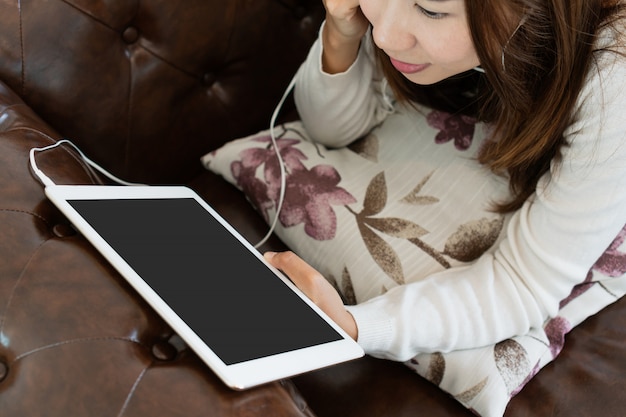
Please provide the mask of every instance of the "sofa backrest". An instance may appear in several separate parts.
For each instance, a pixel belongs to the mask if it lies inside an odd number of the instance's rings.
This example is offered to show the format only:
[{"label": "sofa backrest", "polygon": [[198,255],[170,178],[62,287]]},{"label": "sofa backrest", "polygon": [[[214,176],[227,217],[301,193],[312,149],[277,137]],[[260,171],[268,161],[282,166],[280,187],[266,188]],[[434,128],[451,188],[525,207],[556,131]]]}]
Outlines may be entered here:
[{"label": "sofa backrest", "polygon": [[0,3],[0,79],[21,96],[34,111],[62,135],[72,140],[90,157],[117,175],[128,180],[155,183],[185,183],[201,171],[200,156],[227,141],[268,127],[271,113],[316,36],[323,16],[321,0],[99,0],[31,1],[7,0]]}]

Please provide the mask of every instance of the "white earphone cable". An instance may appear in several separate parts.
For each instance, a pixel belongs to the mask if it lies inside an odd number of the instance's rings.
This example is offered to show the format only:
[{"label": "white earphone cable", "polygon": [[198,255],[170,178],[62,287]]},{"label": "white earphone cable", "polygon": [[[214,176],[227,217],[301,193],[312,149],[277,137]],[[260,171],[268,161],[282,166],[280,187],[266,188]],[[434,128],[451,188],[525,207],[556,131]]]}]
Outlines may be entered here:
[{"label": "white earphone cable", "polygon": [[135,183],[126,181],[119,178],[110,173],[85,155],[74,143],[67,139],[61,139],[53,144],[43,147],[31,148],[29,154],[30,165],[36,175],[45,186],[51,186],[56,184],[38,168],[35,155],[38,152],[46,151],[57,147],[63,144],[68,144],[73,147],[83,160],[96,170],[110,179],[122,185],[134,186],[139,185],[144,185],[146,184]]},{"label": "white earphone cable", "polygon": [[276,140],[274,129],[276,120],[286,99],[294,87],[296,82],[296,76],[294,75],[277,106],[275,108],[270,121],[270,135],[273,147],[277,157],[280,171],[280,181],[279,196],[274,217],[270,226],[270,228],[266,234],[259,242],[254,245],[255,248],[258,248],[266,242],[274,231],[276,227],[282,207],[285,195],[286,187],[286,175],[284,163]]},{"label": "white earphone cable", "polygon": [[[274,132],[276,120],[284,103],[295,85],[296,79],[295,75],[290,82],[277,106],[275,108],[270,121],[270,136],[278,161],[280,173],[280,182],[279,195],[273,220],[267,233],[254,247],[258,248],[266,242],[275,230],[283,204],[286,188],[286,175],[284,162],[280,154],[280,150],[276,141],[275,130]],[[85,155],[74,143],[67,139],[61,139],[55,143],[44,147],[31,148],[29,154],[30,165],[33,171],[40,181],[45,186],[52,186],[56,184],[38,168],[36,160],[36,153],[46,151],[57,147],[63,144],[67,144],[73,147],[84,161],[99,172],[110,179],[119,184],[128,186],[147,185],[125,181],[119,178],[110,173]]]}]

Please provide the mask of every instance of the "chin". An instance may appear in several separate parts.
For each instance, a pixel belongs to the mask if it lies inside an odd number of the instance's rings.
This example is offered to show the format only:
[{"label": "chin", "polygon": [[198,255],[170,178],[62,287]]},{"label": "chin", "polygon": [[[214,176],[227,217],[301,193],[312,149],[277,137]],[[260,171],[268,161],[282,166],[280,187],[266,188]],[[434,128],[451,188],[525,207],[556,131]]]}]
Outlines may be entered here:
[{"label": "chin", "polygon": [[411,74],[402,74],[406,79],[415,84],[425,86],[433,85],[450,78],[458,75],[463,74],[471,70],[472,68],[465,69],[460,71],[445,71],[447,72],[438,71],[433,68],[429,68],[430,71],[427,70],[419,73]]},{"label": "chin", "polygon": [[425,86],[432,85],[444,80],[450,76],[440,77],[428,76],[425,74],[403,74],[406,79],[415,84]]}]

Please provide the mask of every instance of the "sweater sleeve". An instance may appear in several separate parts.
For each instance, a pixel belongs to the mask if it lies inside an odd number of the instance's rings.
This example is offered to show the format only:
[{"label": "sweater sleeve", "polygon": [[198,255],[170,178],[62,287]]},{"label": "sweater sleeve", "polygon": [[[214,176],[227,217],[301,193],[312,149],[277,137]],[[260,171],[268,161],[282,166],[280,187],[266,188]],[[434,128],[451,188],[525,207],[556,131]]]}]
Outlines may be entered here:
[{"label": "sweater sleeve", "polygon": [[[385,294],[355,306],[347,307],[357,322],[359,343],[370,355],[404,361],[422,352],[444,352],[490,345],[513,336],[526,334],[530,328],[543,326],[545,320],[558,314],[560,301],[567,297],[575,285],[582,282],[592,266],[626,224],[626,131],[624,127],[623,110],[626,106],[626,64],[621,57],[617,63],[606,61],[593,72],[579,98],[579,118],[565,132],[569,146],[564,148],[560,166],[553,165],[540,181],[536,192],[511,218],[504,238],[493,253],[486,253],[472,265],[452,268],[430,276],[424,280],[394,288]],[[615,61],[615,54],[606,53],[608,57]]]},{"label": "sweater sleeve", "polygon": [[[296,75],[294,98],[301,120],[312,139],[321,144],[331,147],[341,147],[363,136],[382,121],[393,110],[386,92],[386,83],[377,73],[372,54],[371,36],[365,35],[356,60],[344,73],[332,74],[325,73],[322,68],[322,56],[323,48],[320,35],[312,46],[307,57]],[[324,23],[319,31],[323,30]]]}]

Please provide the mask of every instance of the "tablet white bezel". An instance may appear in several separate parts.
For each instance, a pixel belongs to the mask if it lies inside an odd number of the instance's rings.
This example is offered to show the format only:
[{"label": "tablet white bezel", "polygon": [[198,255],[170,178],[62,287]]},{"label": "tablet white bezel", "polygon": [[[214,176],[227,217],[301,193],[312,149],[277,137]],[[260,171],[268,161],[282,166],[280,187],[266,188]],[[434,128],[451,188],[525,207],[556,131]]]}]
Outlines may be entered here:
[{"label": "tablet white bezel", "polygon": [[[194,191],[184,186],[118,186],[96,185],[56,185],[46,187],[46,195],[86,238],[118,271],[129,283],[148,303],[220,378],[229,387],[239,390],[247,389],[255,386],[361,357],[364,353],[360,346],[352,339],[289,280],[280,272],[267,263],[260,253]],[[88,199],[134,199],[137,198],[193,198],[217,220],[247,248],[251,255],[256,257],[271,270],[301,299],[309,306],[343,338],[340,340],[230,365],[225,364],[176,313],[127,263],[68,202],[68,200]]]}]

